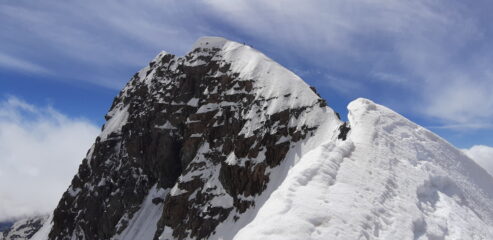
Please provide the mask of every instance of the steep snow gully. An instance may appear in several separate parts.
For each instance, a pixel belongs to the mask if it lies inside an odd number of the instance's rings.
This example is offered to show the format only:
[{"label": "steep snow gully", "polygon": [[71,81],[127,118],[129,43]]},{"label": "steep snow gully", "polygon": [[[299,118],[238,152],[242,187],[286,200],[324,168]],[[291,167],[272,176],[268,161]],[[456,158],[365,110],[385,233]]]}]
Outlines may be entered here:
[{"label": "steep snow gully", "polygon": [[112,239],[116,240],[187,239],[249,240],[256,239],[282,240],[335,239],[483,240],[493,240],[493,177],[457,149],[438,136],[389,109],[366,99],[356,99],[348,105],[348,123],[342,122],[334,111],[299,77],[249,46],[215,37],[206,37],[198,40],[187,55],[179,57],[163,52],[133,77],[114,102],[103,131],[91,148],[78,173],[54,212],[32,239]]}]

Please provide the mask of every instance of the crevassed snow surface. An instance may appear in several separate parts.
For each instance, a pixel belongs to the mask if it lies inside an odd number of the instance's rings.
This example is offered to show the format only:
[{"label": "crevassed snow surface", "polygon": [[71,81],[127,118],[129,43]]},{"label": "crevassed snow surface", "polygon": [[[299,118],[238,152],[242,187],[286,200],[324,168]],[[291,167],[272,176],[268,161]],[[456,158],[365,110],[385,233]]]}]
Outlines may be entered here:
[{"label": "crevassed snow surface", "polygon": [[461,239],[493,239],[493,178],[459,151],[429,131],[413,123],[387,108],[365,99],[358,99],[348,105],[351,130],[346,141],[328,141],[303,156],[292,168],[283,182],[260,209],[254,219],[236,234],[235,239],[284,239]]}]

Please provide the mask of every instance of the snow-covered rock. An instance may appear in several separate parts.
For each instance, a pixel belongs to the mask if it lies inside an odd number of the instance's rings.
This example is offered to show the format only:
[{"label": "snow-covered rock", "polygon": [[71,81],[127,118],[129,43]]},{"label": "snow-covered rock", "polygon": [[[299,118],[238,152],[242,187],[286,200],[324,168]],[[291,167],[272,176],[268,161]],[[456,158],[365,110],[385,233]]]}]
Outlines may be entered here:
[{"label": "snow-covered rock", "polygon": [[439,137],[390,110],[365,99],[358,99],[349,104],[349,123],[343,123],[338,116],[312,88],[296,75],[249,46],[217,37],[206,37],[198,40],[189,53],[181,58],[162,51],[147,67],[137,73],[114,100],[101,134],[88,152],[70,186],[51,217],[35,236],[35,240],[50,239],[223,239],[493,239],[493,178],[461,152]]},{"label": "snow-covered rock", "polygon": [[48,216],[36,216],[22,219],[17,221],[8,229],[0,233],[0,240],[26,240],[31,239],[36,234],[46,221],[48,218]]},{"label": "snow-covered rock", "polygon": [[72,183],[54,212],[50,239],[136,239],[134,237],[172,239],[222,237],[220,229],[238,229],[249,221],[270,192],[279,185],[289,169],[303,154],[316,146],[319,139],[336,138],[341,123],[336,114],[315,91],[296,75],[249,46],[215,37],[206,37],[198,40],[190,52],[181,58],[162,51],[147,67],[137,73],[115,99],[106,117],[106,122],[100,135],[89,151]]}]

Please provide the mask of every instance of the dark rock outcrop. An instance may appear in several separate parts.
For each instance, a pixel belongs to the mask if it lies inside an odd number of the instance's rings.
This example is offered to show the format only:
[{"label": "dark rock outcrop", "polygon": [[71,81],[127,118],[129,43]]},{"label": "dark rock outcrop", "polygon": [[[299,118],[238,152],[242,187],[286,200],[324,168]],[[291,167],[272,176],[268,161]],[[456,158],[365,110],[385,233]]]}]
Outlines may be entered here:
[{"label": "dark rock outcrop", "polygon": [[342,141],[346,140],[348,134],[350,130],[351,130],[348,122],[344,122],[341,126],[340,124],[339,131],[338,139],[344,140]]}]

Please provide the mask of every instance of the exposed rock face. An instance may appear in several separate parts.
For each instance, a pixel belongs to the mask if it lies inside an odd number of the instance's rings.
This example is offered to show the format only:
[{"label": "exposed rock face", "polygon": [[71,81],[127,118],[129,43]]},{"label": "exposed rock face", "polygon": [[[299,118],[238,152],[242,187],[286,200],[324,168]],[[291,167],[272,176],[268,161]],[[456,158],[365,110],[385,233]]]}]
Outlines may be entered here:
[{"label": "exposed rock face", "polygon": [[293,147],[315,133],[322,122],[338,121],[335,113],[326,106],[325,102],[300,79],[263,55],[247,46],[217,38],[205,38],[198,41],[191,52],[181,58],[162,52],[149,65],[134,76],[115,99],[109,112],[102,132],[83,161],[68,190],[64,194],[54,213],[50,239],[116,239],[131,223],[135,214],[152,188],[167,190],[165,195],[152,198],[152,204],[159,206],[162,212],[153,234],[155,239],[164,236],[180,239],[190,238],[205,239],[215,232],[216,227],[228,218],[238,220],[243,212],[255,205],[255,198],[265,190],[270,181],[270,171],[280,165]]},{"label": "exposed rock face", "polygon": [[46,220],[48,216],[35,216],[37,217],[32,217],[20,220],[16,222],[8,229],[1,233],[0,240],[27,240],[31,238],[42,226]]}]

